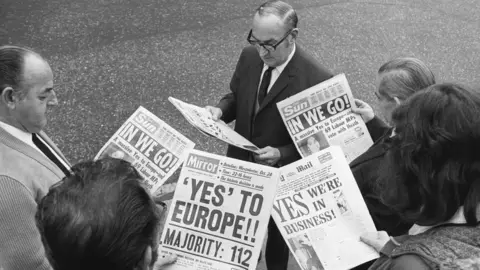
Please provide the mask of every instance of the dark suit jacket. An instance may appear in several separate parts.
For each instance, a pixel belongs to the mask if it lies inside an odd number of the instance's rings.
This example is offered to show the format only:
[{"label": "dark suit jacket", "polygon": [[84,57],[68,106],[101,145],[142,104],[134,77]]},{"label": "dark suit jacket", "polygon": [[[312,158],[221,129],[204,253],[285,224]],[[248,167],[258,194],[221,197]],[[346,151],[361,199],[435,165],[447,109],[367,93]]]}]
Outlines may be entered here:
[{"label": "dark suit jacket", "polygon": [[[263,103],[256,114],[254,114],[257,92],[264,63],[261,59],[255,47],[251,46],[244,48],[241,54],[234,73],[230,83],[231,92],[224,96],[217,106],[223,111],[222,119],[228,123],[236,119],[235,130],[247,139],[260,148],[270,146],[279,149],[282,157],[277,165],[283,166],[301,158],[295,147],[284,124],[277,108],[276,103],[332,77],[332,73],[328,71],[296,45],[296,51],[292,58],[271,88]],[[248,151],[229,145],[227,156],[241,160],[252,161],[254,157]]]},{"label": "dark suit jacket", "polygon": [[378,177],[378,168],[384,158],[386,152],[387,142],[391,134],[392,129],[386,125],[379,119],[376,116],[373,120],[367,123],[367,127],[375,143],[364,153],[350,163],[350,167],[363,196],[377,229],[387,231],[389,235],[396,236],[406,234],[413,224],[404,222],[401,220],[400,216],[386,206],[380,201],[378,192],[375,188]]}]

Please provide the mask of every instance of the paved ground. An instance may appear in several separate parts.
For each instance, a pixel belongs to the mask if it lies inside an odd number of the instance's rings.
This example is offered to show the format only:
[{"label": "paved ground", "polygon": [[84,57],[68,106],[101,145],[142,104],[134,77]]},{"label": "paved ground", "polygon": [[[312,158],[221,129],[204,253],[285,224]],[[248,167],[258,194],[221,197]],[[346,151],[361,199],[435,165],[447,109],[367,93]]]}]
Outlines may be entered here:
[{"label": "paved ground", "polygon": [[[92,158],[109,137],[139,105],[144,106],[197,143],[197,149],[224,154],[225,145],[202,135],[188,125],[167,101],[169,95],[200,105],[214,104],[228,89],[229,80],[249,29],[252,12],[262,0],[80,0],[2,0],[0,6],[0,44],[17,44],[31,47],[44,54],[54,68],[57,93],[62,102],[51,116],[48,131],[72,162]],[[480,51],[480,3],[476,0],[381,0],[373,1],[351,0],[291,0],[300,15],[300,31],[299,43],[335,73],[345,73],[356,96],[375,104],[373,92],[376,71],[383,62],[396,56],[415,56],[427,62],[438,76],[438,81],[459,81],[473,85],[479,85]],[[300,269],[293,261],[289,269]]]}]

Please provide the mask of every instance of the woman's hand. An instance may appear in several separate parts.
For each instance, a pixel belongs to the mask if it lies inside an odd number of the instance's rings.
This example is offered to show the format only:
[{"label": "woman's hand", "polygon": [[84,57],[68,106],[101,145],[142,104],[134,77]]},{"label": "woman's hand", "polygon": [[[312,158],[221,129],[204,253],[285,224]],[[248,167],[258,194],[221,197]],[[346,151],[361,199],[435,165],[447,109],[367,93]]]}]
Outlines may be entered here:
[{"label": "woman's hand", "polygon": [[361,241],[372,247],[378,252],[380,252],[380,251],[391,238],[389,236],[386,231],[379,231],[375,232],[371,232],[363,234],[360,238]]},{"label": "woman's hand", "polygon": [[373,119],[375,115],[374,116],[374,112],[371,106],[367,103],[363,101],[358,99],[354,99],[356,107],[355,109],[352,105],[352,112],[353,112],[360,115],[365,123],[367,123]]}]

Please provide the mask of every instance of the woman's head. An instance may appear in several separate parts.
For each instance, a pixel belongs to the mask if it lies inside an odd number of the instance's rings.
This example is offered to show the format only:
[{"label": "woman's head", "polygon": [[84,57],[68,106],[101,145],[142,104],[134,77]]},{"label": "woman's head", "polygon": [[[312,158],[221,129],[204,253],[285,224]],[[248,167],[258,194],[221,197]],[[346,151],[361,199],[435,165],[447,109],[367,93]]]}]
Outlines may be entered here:
[{"label": "woman's head", "polygon": [[117,159],[108,158],[95,161],[84,162],[76,165],[72,168],[72,175],[64,178],[60,183],[53,187],[38,205],[37,222],[49,258],[55,270],[72,269],[100,269],[105,270],[109,269],[122,270],[144,269],[155,260],[158,240],[160,213],[147,190],[141,184],[142,178],[134,167],[128,162]]},{"label": "woman's head", "polygon": [[480,200],[480,92],[455,84],[436,84],[413,95],[403,103],[393,112],[392,119],[396,129],[396,134],[385,157],[385,161],[380,171],[379,184],[383,201],[397,211],[409,221],[422,225],[432,225],[447,221],[452,217],[460,206],[464,205],[464,213],[469,224],[477,224],[476,210]]},{"label": "woman's head", "polygon": [[390,118],[392,111],[402,102],[410,96],[418,91],[423,89],[431,85],[435,84],[435,77],[431,70],[421,61],[415,58],[396,58],[382,65],[379,70],[377,77],[377,90],[376,94],[378,98],[385,117]]}]

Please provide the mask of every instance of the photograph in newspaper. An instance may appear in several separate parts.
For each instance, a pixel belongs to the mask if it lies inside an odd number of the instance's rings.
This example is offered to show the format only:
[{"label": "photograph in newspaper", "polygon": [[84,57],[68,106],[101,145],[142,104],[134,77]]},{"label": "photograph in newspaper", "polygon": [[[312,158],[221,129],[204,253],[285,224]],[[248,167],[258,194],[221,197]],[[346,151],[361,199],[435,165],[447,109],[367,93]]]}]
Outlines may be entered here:
[{"label": "photograph in newspaper", "polygon": [[200,107],[190,104],[181,101],[172,97],[168,97],[169,101],[176,107],[189,123],[201,131],[201,133],[217,138],[227,143],[252,152],[259,150],[259,148],[242,136],[221,120],[217,121],[213,120],[205,108]]},{"label": "photograph in newspaper", "polygon": [[174,254],[178,256],[177,263],[164,269],[173,270],[200,269],[207,270],[255,270],[266,232],[279,179],[279,169],[229,158],[195,150],[191,150],[182,167],[178,182],[160,241],[159,256]]},{"label": "photograph in newspaper", "polygon": [[143,107],[139,107],[114,134],[100,150],[95,159],[110,157],[122,159],[132,163],[145,180],[145,184],[151,193],[155,193],[162,185],[180,166],[186,156],[186,151],[193,148],[195,144]]},{"label": "photograph in newspaper", "polygon": [[360,116],[352,112],[352,106],[356,106],[354,100],[352,93],[347,80],[344,74],[340,74],[328,80],[316,85],[276,104],[289,133],[302,157],[306,157],[320,150],[332,145],[340,146],[343,150],[347,158],[348,162],[350,162],[363,153],[373,144],[373,142],[365,124]]},{"label": "photograph in newspaper", "polygon": [[281,177],[273,208],[272,215],[287,244],[302,270],[324,269],[328,270],[349,269],[371,260],[378,258],[378,253],[372,248],[360,241],[360,235],[366,232],[377,231],[342,150],[339,146],[332,146],[305,158],[281,168]]}]

